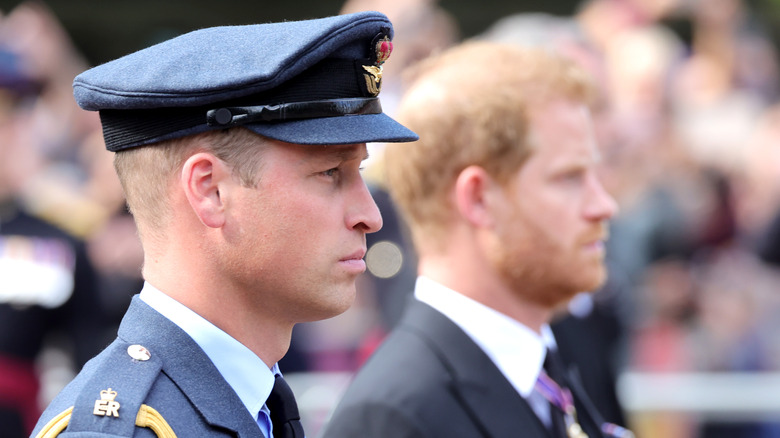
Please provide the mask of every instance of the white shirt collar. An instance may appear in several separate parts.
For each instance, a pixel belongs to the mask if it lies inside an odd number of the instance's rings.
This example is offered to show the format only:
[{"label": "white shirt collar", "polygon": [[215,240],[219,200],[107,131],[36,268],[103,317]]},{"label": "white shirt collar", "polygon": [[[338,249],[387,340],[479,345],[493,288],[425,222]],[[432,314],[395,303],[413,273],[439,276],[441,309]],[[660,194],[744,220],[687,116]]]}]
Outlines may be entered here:
[{"label": "white shirt collar", "polygon": [[545,358],[547,346],[555,346],[555,341],[549,326],[543,326],[541,336],[529,328],[504,314],[497,311],[423,276],[416,278],[415,297],[445,315],[463,330],[490,358],[518,392],[524,397],[528,397],[533,390]]},{"label": "white shirt collar", "polygon": [[200,346],[256,420],[272,390],[276,374],[280,374],[277,364],[271,369],[255,354],[247,347],[193,311],[156,288],[146,281],[140,295],[142,300],[182,329]]}]

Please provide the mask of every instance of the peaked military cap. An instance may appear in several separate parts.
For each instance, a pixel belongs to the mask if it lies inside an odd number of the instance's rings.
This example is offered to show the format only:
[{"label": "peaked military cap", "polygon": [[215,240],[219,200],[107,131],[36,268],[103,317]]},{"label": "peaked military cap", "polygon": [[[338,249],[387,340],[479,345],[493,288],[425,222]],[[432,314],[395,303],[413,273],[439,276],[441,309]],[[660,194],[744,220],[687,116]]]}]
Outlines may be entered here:
[{"label": "peaked military cap", "polygon": [[238,26],[225,26],[196,30],[90,69],[74,78],[74,95],[78,104],[85,110],[99,111],[107,148],[116,151],[216,129],[243,126],[261,135],[290,143],[320,145],[378,142],[403,142],[417,140],[417,135],[382,112],[378,97],[381,88],[382,66],[392,51],[392,24],[383,14],[375,12],[360,13],[310,20]]}]

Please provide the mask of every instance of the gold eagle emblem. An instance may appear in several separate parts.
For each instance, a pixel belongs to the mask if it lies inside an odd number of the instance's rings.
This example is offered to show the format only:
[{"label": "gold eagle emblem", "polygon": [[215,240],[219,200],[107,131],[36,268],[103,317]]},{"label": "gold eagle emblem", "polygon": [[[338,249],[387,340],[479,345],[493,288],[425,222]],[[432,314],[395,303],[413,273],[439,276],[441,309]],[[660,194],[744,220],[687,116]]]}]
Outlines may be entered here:
[{"label": "gold eagle emblem", "polygon": [[364,75],[366,81],[366,85],[369,92],[373,96],[377,96],[381,90],[382,70],[382,66],[368,66],[364,65],[363,69],[368,73]]}]

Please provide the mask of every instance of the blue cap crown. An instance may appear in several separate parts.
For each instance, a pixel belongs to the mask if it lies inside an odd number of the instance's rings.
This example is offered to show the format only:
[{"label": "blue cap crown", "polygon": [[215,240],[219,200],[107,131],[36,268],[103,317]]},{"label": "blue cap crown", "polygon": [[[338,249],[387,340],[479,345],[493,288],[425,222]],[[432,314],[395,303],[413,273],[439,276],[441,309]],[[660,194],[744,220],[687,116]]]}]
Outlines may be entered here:
[{"label": "blue cap crown", "polygon": [[99,111],[108,149],[115,151],[206,131],[240,125],[270,138],[298,144],[346,144],[382,141],[392,142],[417,140],[416,135],[381,112],[377,95],[381,86],[381,64],[389,54],[392,25],[384,15],[375,11],[303,21],[208,28],[188,33],[88,70],[74,80],[74,94],[77,102],[83,109]]}]

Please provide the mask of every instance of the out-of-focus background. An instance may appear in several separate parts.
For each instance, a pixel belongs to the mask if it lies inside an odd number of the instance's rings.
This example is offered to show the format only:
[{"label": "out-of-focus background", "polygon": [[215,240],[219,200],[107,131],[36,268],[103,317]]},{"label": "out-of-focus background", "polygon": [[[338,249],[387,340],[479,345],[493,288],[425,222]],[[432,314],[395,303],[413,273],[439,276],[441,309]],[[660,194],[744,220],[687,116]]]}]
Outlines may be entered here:
[{"label": "out-of-focus background", "polygon": [[[101,137],[97,115],[79,110],[71,95],[72,78],[86,68],[200,27],[303,19],[368,9],[384,11],[396,25],[395,51],[387,63],[382,101],[390,114],[403,90],[402,70],[416,60],[470,37],[556,49],[579,62],[595,77],[603,95],[595,112],[596,128],[603,153],[603,178],[622,208],[612,224],[608,252],[610,280],[601,290],[577,297],[555,323],[559,341],[577,357],[595,399],[609,398],[604,385],[615,385],[629,423],[639,437],[690,438],[780,437],[780,92],[780,0],[572,0],[568,1],[432,0],[299,0],[295,2],[50,0],[0,3],[0,437],[24,436],[38,412],[87,359],[110,340],[132,294],[140,291],[140,247]],[[315,437],[351,376],[392,327],[414,284],[414,256],[382,184],[381,145],[372,145],[372,159],[365,173],[385,218],[385,229],[369,236],[368,271],[359,281],[359,299],[346,314],[323,322],[300,325],[282,369],[296,390],[308,434]]]}]

